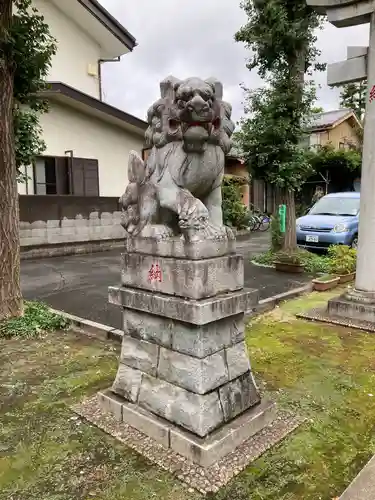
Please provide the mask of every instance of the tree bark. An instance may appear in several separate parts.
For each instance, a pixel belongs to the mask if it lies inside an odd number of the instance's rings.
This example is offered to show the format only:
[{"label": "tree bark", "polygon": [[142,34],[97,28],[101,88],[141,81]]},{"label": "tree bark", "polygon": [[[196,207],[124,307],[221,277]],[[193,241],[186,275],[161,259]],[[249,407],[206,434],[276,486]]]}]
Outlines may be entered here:
[{"label": "tree bark", "polygon": [[19,230],[19,211],[14,137],[13,118],[14,70],[5,50],[6,38],[12,19],[12,0],[0,0],[0,321],[8,318],[23,315],[23,306],[20,283],[20,253]]},{"label": "tree bark", "polygon": [[[295,192],[291,190],[284,189],[281,194],[283,202],[286,206],[286,230],[283,243],[283,252],[290,253],[294,252],[297,248],[296,223]],[[296,95],[297,105],[302,100],[303,94],[304,81],[306,58],[305,50],[303,50],[296,54],[296,57],[289,61],[290,70],[290,74],[289,76],[296,86]]]}]

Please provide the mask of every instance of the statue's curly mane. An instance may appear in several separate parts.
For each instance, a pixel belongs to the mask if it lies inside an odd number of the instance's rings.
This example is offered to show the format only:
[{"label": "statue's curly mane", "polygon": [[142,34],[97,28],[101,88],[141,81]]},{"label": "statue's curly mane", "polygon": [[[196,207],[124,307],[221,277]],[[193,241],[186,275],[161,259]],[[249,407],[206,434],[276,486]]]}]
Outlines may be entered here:
[{"label": "statue's curly mane", "polygon": [[[145,133],[146,147],[149,148],[155,147],[160,148],[171,142],[183,141],[183,135],[181,129],[177,127],[173,129],[173,123],[181,123],[178,106],[176,102],[176,90],[187,82],[195,81],[202,82],[201,80],[195,79],[190,79],[183,81],[170,77],[161,83],[161,91],[162,97],[153,104],[149,109],[147,114],[148,128]],[[235,126],[231,118],[232,108],[230,104],[222,100],[222,85],[214,79],[208,79],[203,82],[210,86],[214,93],[214,101],[213,106],[220,119],[219,125],[215,132],[216,140],[211,141],[221,147],[225,154],[229,153],[231,147],[231,143],[230,139],[233,133]],[[190,89],[195,90],[194,85]]]}]

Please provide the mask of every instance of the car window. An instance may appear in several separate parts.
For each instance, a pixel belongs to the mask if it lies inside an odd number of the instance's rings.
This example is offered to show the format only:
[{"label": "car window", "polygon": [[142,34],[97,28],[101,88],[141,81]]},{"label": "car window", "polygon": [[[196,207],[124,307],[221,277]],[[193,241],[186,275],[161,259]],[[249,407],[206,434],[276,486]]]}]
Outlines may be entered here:
[{"label": "car window", "polygon": [[338,197],[323,197],[313,206],[309,213],[309,214],[314,215],[321,215],[344,216],[354,216],[358,215],[360,206],[360,198]]}]

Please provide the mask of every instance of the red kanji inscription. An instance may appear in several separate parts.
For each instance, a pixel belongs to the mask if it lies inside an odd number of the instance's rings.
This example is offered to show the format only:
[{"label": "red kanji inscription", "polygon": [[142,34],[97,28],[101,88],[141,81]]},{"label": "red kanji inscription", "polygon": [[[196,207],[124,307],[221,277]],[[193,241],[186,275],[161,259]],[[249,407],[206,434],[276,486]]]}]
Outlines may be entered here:
[{"label": "red kanji inscription", "polygon": [[159,264],[153,264],[150,269],[148,275],[148,281],[151,282],[156,282],[154,281],[162,282],[162,272],[160,267]]},{"label": "red kanji inscription", "polygon": [[370,103],[375,100],[375,85],[373,85],[369,93],[369,101]]}]

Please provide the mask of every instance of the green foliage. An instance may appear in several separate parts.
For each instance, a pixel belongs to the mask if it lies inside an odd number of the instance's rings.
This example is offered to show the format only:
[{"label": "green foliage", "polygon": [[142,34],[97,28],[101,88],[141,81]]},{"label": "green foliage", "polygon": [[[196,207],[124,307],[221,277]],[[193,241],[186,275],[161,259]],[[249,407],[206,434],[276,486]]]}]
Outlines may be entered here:
[{"label": "green foliage", "polygon": [[297,249],[293,251],[280,251],[275,254],[275,261],[282,263],[297,265],[302,265],[301,252]]},{"label": "green foliage", "polygon": [[323,273],[328,273],[330,270],[330,260],[327,256],[315,254],[307,251],[301,251],[301,257],[300,255],[301,262],[306,272],[313,275],[317,275]]},{"label": "green foliage", "polygon": [[272,249],[264,253],[256,256],[253,260],[259,264],[272,266],[276,260],[283,262],[300,265],[302,265],[307,273],[315,276],[321,274],[329,273],[331,269],[331,262],[329,256],[315,254],[302,249],[298,249],[293,252],[272,251]]},{"label": "green foliage", "polygon": [[360,81],[362,82],[352,83],[343,86],[340,95],[340,105],[344,108],[349,108],[353,110],[360,121],[362,121],[364,117],[366,105],[367,85],[367,81]]},{"label": "green foliage", "polygon": [[224,178],[222,186],[222,198],[223,220],[225,225],[238,229],[246,229],[249,225],[250,214],[248,208],[242,203],[241,188],[246,181],[242,178],[226,175]]},{"label": "green foliage", "polygon": [[270,227],[271,231],[271,251],[275,253],[281,250],[283,242],[284,237],[280,229],[280,218],[278,214],[275,214],[275,215],[271,217],[271,223]]},{"label": "green foliage", "polygon": [[343,176],[347,173],[360,173],[361,169],[362,157],[361,152],[354,150],[335,150],[331,145],[327,145],[315,150],[311,150],[306,153],[306,158],[310,165],[312,171],[316,173],[321,172],[324,176],[327,171],[338,170]]},{"label": "green foliage", "polygon": [[248,22],[236,33],[235,38],[237,42],[243,42],[250,52],[250,58],[248,64],[250,70],[256,68],[263,79],[270,72],[279,72],[292,75],[299,56],[303,52],[304,62],[304,71],[308,70],[313,66],[324,70],[324,66],[314,63],[319,53],[315,46],[316,38],[315,31],[320,25],[320,18],[311,7],[301,0],[244,0],[241,5],[248,18]]},{"label": "green foliage", "polygon": [[25,308],[24,315],[21,317],[0,322],[0,338],[4,338],[8,339],[16,337],[25,338],[30,338],[37,337],[42,334],[47,332],[65,329],[69,326],[69,321],[65,318],[56,314],[52,313],[47,305],[35,302],[25,302]]},{"label": "green foliage", "polygon": [[31,164],[36,155],[44,151],[45,145],[40,136],[39,115],[47,110],[47,102],[40,97],[40,93],[47,88],[46,78],[48,74],[52,56],[56,53],[56,42],[51,35],[42,15],[32,6],[32,0],[16,0],[13,2],[14,12],[10,31],[5,48],[6,55],[12,63],[14,70],[14,127],[16,151],[16,165],[19,172],[21,166]]},{"label": "green foliage", "polygon": [[333,245],[328,249],[328,253],[330,261],[330,269],[331,273],[338,275],[346,275],[355,272],[356,268],[356,264],[357,254],[356,250],[345,245]]},{"label": "green foliage", "polygon": [[306,158],[305,150],[302,144],[306,132],[303,124],[310,111],[312,103],[315,99],[315,92],[313,87],[306,85],[301,99],[296,95],[295,82],[291,85],[289,79],[280,77],[270,81],[270,87],[248,91],[246,98],[247,110],[250,114],[250,118],[243,120],[241,130],[238,134],[238,139],[241,144],[243,155],[253,177],[263,180],[278,187],[293,191],[298,190],[312,171],[309,163]]},{"label": "green foliage", "polygon": [[262,179],[280,189],[289,213],[283,247],[291,253],[296,247],[294,193],[299,190],[311,172],[310,166],[305,156],[304,140],[306,136],[306,130],[315,98],[315,86],[311,83],[306,83],[304,78],[306,73],[310,75],[313,68],[322,70],[325,66],[315,61],[320,52],[315,48],[316,30],[321,25],[321,19],[304,0],[243,0],[242,6],[248,18],[247,22],[235,35],[236,41],[244,43],[250,54],[248,65],[249,70],[256,69],[265,82],[265,86],[254,91],[246,90],[246,113],[238,139],[243,156],[254,178]]},{"label": "green foliage", "polygon": [[44,142],[41,138],[42,130],[39,124],[39,112],[31,109],[24,109],[16,108],[14,112],[15,148],[16,156],[16,162],[19,178],[20,181],[22,175],[20,172],[21,166],[26,166],[31,164],[36,156],[42,154],[46,146]]}]

